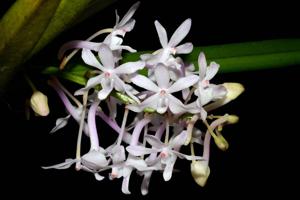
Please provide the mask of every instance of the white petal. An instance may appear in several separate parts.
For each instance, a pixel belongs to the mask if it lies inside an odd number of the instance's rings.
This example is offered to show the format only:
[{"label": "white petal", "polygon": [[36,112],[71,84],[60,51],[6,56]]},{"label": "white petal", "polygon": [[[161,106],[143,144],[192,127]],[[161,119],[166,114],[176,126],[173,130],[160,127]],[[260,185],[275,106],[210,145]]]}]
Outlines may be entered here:
[{"label": "white petal", "polygon": [[173,151],[173,153],[181,159],[194,160],[204,160],[204,158],[200,156],[196,156],[186,155],[181,153],[177,151]]},{"label": "white petal", "polygon": [[182,97],[185,101],[186,100],[190,92],[190,89],[188,88],[184,89],[182,91]]},{"label": "white petal", "polygon": [[148,194],[149,182],[150,184],[151,177],[153,172],[151,171],[146,171],[145,173],[144,171],[144,176],[141,187],[141,191],[142,195],[144,195]]},{"label": "white petal", "polygon": [[169,181],[170,180],[172,176],[173,168],[177,158],[174,154],[170,154],[171,157],[170,158],[166,164],[166,166],[163,173],[163,177],[165,181]]},{"label": "white petal", "polygon": [[124,36],[126,32],[130,32],[134,27],[136,22],[134,19],[130,19],[124,26],[118,28],[123,32],[122,36],[124,37]]},{"label": "white petal", "polygon": [[159,97],[158,99],[157,108],[158,109],[156,109],[158,113],[162,114],[166,112],[169,106],[169,102],[168,98],[164,97]]},{"label": "white petal", "polygon": [[113,147],[112,152],[112,159],[114,164],[123,162],[123,160],[124,162],[126,158],[124,146],[120,145],[115,145],[117,146]]},{"label": "white petal", "polygon": [[119,67],[115,68],[114,72],[118,74],[131,74],[141,69],[145,66],[145,62],[143,61],[139,61],[135,62],[130,62],[120,65]]},{"label": "white petal", "polygon": [[155,24],[156,30],[158,34],[160,42],[163,48],[167,47],[168,40],[167,35],[167,33],[164,27],[157,21],[155,21]]},{"label": "white petal", "polygon": [[168,92],[171,93],[172,93],[183,90],[184,89],[188,88],[196,83],[199,79],[199,77],[195,75],[191,75],[189,76],[188,76],[178,79],[173,85],[168,88]]},{"label": "white petal", "polygon": [[155,69],[154,74],[155,72],[155,78],[159,88],[166,88],[164,89],[168,88],[168,83],[169,85],[170,78],[168,70],[166,66],[162,64],[158,64]]},{"label": "white petal", "polygon": [[158,86],[154,83],[148,78],[144,76],[140,75],[135,75],[131,80],[134,84],[147,90],[149,90],[155,92],[159,92],[160,88],[159,90]]},{"label": "white petal", "polygon": [[191,26],[191,19],[186,19],[177,29],[172,36],[169,42],[168,46],[173,47],[177,46],[186,36],[190,30]]},{"label": "white petal", "polygon": [[176,48],[176,53],[179,54],[187,54],[192,52],[193,48],[193,44],[191,43],[186,43],[181,45],[177,47]]},{"label": "white petal", "polygon": [[91,51],[92,50],[84,49],[82,51],[82,58],[85,63],[89,65],[97,68],[102,71],[106,70],[104,68],[99,62],[95,56]]},{"label": "white petal", "polygon": [[98,181],[100,181],[104,179],[106,177],[99,175],[101,174],[95,173],[94,172],[95,179]]},{"label": "white petal", "polygon": [[109,79],[111,78],[106,79],[108,78],[104,78],[101,80],[101,84],[102,88],[98,93],[98,98],[101,100],[106,99],[108,95],[109,95],[113,88],[113,80]]},{"label": "white petal", "polygon": [[136,50],[129,46],[123,45],[121,45],[116,48],[121,50],[122,49],[123,49],[128,51],[132,53],[136,52]]},{"label": "white petal", "polygon": [[187,138],[187,135],[188,137],[187,131],[183,131],[173,139],[170,141],[169,146],[174,149],[179,149],[185,142]]},{"label": "white petal", "polygon": [[75,96],[79,95],[83,95],[85,92],[99,84],[100,84],[102,79],[104,75],[102,74],[99,75],[91,78],[90,78],[87,83],[85,87],[78,90],[74,93]]},{"label": "white petal", "polygon": [[210,80],[215,76],[218,71],[220,66],[218,66],[220,65],[214,62],[212,62],[211,61],[210,66],[207,67],[206,76],[205,80],[206,78],[206,80]]},{"label": "white petal", "polygon": [[46,167],[41,167],[44,169],[66,169],[70,167],[70,166],[76,162],[78,161],[75,159],[66,159],[65,162],[58,164]]},{"label": "white petal", "polygon": [[119,23],[119,26],[122,26],[126,24],[132,17],[136,11],[140,4],[140,2],[138,2],[136,3],[130,7],[130,8]]},{"label": "white petal", "polygon": [[126,149],[131,155],[136,156],[141,156],[147,154],[149,154],[158,152],[157,150],[143,147],[144,146],[127,146]]},{"label": "white petal", "polygon": [[146,135],[145,138],[148,143],[153,147],[157,149],[161,149],[165,147],[165,144],[160,141],[160,139],[154,136],[150,135]]},{"label": "white petal", "polygon": [[200,80],[202,81],[206,75],[207,65],[207,63],[205,55],[202,51],[199,55],[198,59],[199,71]]},{"label": "white petal", "polygon": [[182,102],[172,95],[170,94],[168,95],[169,103],[169,107],[172,113],[177,114],[183,113],[187,112],[187,110],[185,106],[184,106]]},{"label": "white petal", "polygon": [[62,128],[66,126],[71,115],[69,115],[63,118],[58,118],[56,121],[56,126],[49,132],[52,133],[53,133]]},{"label": "white petal", "polygon": [[91,151],[82,156],[81,160],[82,164],[83,165],[88,168],[92,170],[98,170],[102,168],[107,166],[108,164],[108,162],[105,157],[100,151],[92,150]]},{"label": "white petal", "polygon": [[124,177],[122,183],[122,192],[125,194],[131,194],[131,192],[129,190],[129,183],[130,177],[132,170],[131,170],[128,176]]},{"label": "white petal", "polygon": [[99,48],[99,56],[102,63],[105,68],[109,69],[113,69],[115,65],[114,62],[114,58],[111,50],[107,45],[103,44],[101,44]]},{"label": "white petal", "polygon": [[126,165],[131,167],[135,168],[140,171],[144,171],[148,169],[146,162],[142,159],[131,155],[129,155],[127,161],[126,160]]}]

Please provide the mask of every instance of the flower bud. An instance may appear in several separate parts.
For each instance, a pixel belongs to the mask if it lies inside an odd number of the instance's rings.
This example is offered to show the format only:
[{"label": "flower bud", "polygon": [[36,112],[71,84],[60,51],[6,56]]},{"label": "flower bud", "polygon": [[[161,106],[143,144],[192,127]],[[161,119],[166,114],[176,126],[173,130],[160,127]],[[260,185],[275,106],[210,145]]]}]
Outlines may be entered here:
[{"label": "flower bud", "polygon": [[238,122],[239,121],[239,117],[236,115],[228,115],[227,118],[227,123],[230,124],[234,124]]},{"label": "flower bud", "polygon": [[245,89],[243,85],[239,83],[224,83],[223,86],[227,89],[227,93],[226,98],[228,102],[233,100],[237,98]]},{"label": "flower bud", "polygon": [[215,143],[219,149],[223,150],[221,151],[226,151],[229,147],[229,145],[225,138],[221,135],[216,135],[218,136],[214,138]]},{"label": "flower bud", "polygon": [[191,164],[191,173],[195,181],[199,186],[204,187],[210,174],[210,169],[206,160],[203,160],[199,161],[193,161]]},{"label": "flower bud", "polygon": [[49,113],[48,99],[46,95],[39,91],[35,91],[31,97],[30,101],[30,105],[34,112],[39,116],[47,116]]}]

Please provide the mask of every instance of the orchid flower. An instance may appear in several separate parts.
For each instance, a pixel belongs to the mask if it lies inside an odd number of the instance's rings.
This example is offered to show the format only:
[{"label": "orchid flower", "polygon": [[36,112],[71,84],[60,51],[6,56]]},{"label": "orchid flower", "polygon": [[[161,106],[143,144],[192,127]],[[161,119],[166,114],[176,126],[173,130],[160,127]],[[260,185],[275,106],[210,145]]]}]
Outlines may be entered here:
[{"label": "orchid flower", "polygon": [[157,85],[152,81],[145,76],[139,75],[134,76],[131,80],[134,84],[138,86],[148,90],[154,92],[154,94],[146,99],[139,105],[129,105],[128,108],[136,112],[140,112],[146,108],[151,108],[155,110],[159,113],[162,114],[166,112],[168,107],[172,113],[177,114],[186,112],[185,108],[181,101],[171,94],[180,91],[193,85],[199,80],[198,76],[192,75],[178,79],[177,81],[170,85],[170,78],[169,73],[166,67],[162,64],[158,64],[155,70],[155,77]]},{"label": "orchid flower", "polygon": [[131,74],[144,67],[144,61],[130,62],[126,63],[119,66],[115,68],[114,57],[112,52],[108,46],[104,44],[102,44],[99,49],[99,57],[102,63],[101,65],[98,60],[90,50],[83,49],[82,54],[82,58],[86,64],[90,65],[98,69],[103,72],[99,75],[91,78],[87,81],[86,87],[79,90],[74,94],[78,95],[82,94],[91,88],[95,87],[97,85],[101,84],[102,88],[98,93],[98,98],[101,100],[106,99],[112,90],[115,89],[118,91],[124,92],[132,98],[138,102],[140,101],[127,89],[125,82],[118,76],[126,74]]},{"label": "orchid flower", "polygon": [[159,139],[154,136],[148,135],[146,137],[147,142],[152,145],[153,148],[151,149],[145,147],[139,146],[129,146],[125,149],[131,154],[137,156],[141,156],[146,154],[155,153],[160,153],[159,159],[155,162],[160,162],[165,165],[165,168],[163,174],[164,180],[167,181],[171,179],[173,168],[177,158],[178,157],[182,159],[184,158],[188,160],[201,160],[202,158],[203,157],[195,156],[191,156],[180,153],[179,151],[180,147],[184,144],[185,140],[186,142],[187,134],[185,130],[178,135],[170,140],[168,144],[166,144],[162,143]]}]

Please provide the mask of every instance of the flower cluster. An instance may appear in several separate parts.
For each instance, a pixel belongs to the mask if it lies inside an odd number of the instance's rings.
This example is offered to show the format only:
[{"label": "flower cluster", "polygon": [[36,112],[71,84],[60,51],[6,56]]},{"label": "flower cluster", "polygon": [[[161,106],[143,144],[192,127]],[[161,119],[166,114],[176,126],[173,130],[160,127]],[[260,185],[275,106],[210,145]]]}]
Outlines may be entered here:
[{"label": "flower cluster", "polygon": [[[191,162],[191,175],[200,186],[204,186],[210,173],[209,164],[209,153],[211,136],[219,149],[224,150],[228,149],[228,144],[221,132],[224,125],[236,123],[239,117],[233,115],[216,116],[208,113],[236,98],[243,90],[243,86],[238,83],[226,83],[217,85],[210,82],[217,72],[220,66],[216,62],[207,63],[204,53],[200,53],[197,66],[185,63],[178,55],[191,53],[193,49],[192,43],[180,44],[191,28],[191,19],[187,19],[179,26],[170,39],[168,39],[166,29],[156,20],[155,27],[162,47],[153,53],[141,55],[139,61],[122,63],[122,51],[136,52],[131,46],[122,45],[125,34],[133,29],[136,21],[131,18],[140,4],[136,2],[129,10],[121,20],[116,12],[116,25],[111,29],[103,29],[92,36],[86,41],[72,41],[64,45],[59,52],[61,59],[68,49],[77,49],[63,59],[63,66],[79,49],[84,63],[92,68],[92,74],[84,87],[76,91],[73,96],[55,77],[48,82],[56,91],[64,104],[68,113],[67,117],[57,119],[56,124],[51,133],[63,128],[71,117],[78,122],[79,126],[76,155],[75,159],[66,159],[64,163],[42,168],[49,169],[65,169],[75,164],[77,170],[83,170],[94,174],[95,178],[100,181],[104,178],[105,171],[110,171],[109,176],[110,180],[122,178],[122,192],[130,195],[129,184],[131,173],[136,170],[143,178],[141,185],[141,191],[143,195],[147,194],[152,172],[161,171],[165,181],[171,180],[174,166],[177,159],[184,159]],[[118,135],[115,142],[108,147],[100,146],[96,122],[96,117],[100,121],[107,123]],[[90,150],[82,155],[81,150],[81,139],[84,133],[90,140]],[[108,33],[103,42],[91,42],[95,37],[103,33]],[[194,145],[200,145],[203,150],[200,155],[195,155]],[[190,145],[190,153],[186,154],[181,151],[186,145]],[[135,117],[129,122],[128,118],[129,112],[136,113]],[[118,122],[120,118],[118,109],[123,111],[122,121]],[[141,75],[140,70],[146,71],[147,76]]]}]

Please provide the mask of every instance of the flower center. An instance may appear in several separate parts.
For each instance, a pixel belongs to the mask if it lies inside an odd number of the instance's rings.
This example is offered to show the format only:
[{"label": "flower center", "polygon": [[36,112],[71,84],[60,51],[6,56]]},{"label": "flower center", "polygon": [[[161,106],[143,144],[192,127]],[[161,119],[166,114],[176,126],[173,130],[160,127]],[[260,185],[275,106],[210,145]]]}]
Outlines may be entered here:
[{"label": "flower center", "polygon": [[161,97],[162,96],[166,95],[166,92],[163,88],[160,92]]},{"label": "flower center", "polygon": [[168,152],[164,151],[163,150],[160,154],[161,159],[162,158],[164,158],[168,157]]},{"label": "flower center", "polygon": [[109,78],[111,75],[111,73],[109,72],[104,72],[104,76],[107,78]]},{"label": "flower center", "polygon": [[208,87],[210,83],[209,80],[203,80],[202,83],[203,87]]},{"label": "flower center", "polygon": [[176,48],[171,48],[170,50],[173,55],[177,54],[176,53]]}]

